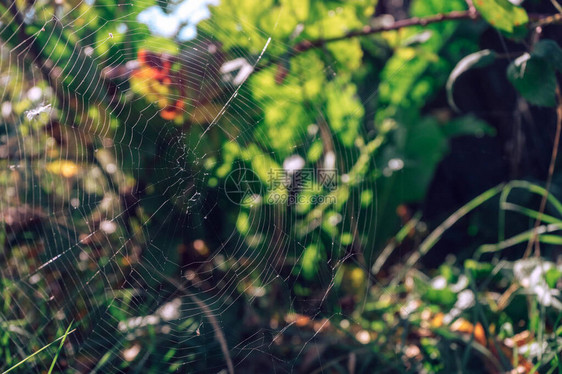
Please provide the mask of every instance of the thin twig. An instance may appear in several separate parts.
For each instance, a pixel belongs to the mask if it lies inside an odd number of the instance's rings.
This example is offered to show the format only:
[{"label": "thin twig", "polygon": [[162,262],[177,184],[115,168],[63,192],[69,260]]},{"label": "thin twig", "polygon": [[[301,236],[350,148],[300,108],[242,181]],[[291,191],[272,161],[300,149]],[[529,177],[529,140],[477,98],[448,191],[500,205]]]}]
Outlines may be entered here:
[{"label": "thin twig", "polygon": [[546,203],[548,198],[553,176],[557,158],[562,126],[562,96],[559,85],[556,86],[556,94],[558,99],[557,112],[556,134],[555,135],[553,147],[548,173],[547,181],[545,187],[546,191],[542,198],[539,210],[539,214],[535,222],[533,235],[529,241],[526,250],[524,254],[524,258],[527,258],[530,254],[533,244],[535,244],[535,256],[540,256],[540,245],[537,239],[538,227],[540,226],[544,212],[546,207]]},{"label": "thin twig", "polygon": [[214,314],[205,302],[200,299],[188,290],[183,283],[171,277],[166,276],[156,269],[152,269],[166,278],[166,280],[176,287],[179,292],[182,293],[194,301],[201,310],[209,322],[212,326],[215,333],[215,337],[219,344],[227,365],[228,373],[230,374],[234,374],[234,366],[230,354],[226,338]]},{"label": "thin twig", "polygon": [[[455,11],[433,15],[425,17],[414,17],[396,21],[390,24],[384,25],[370,26],[366,25],[360,29],[350,31],[340,36],[329,38],[321,38],[313,40],[304,40],[299,42],[289,50],[289,54],[296,55],[314,49],[322,47],[329,43],[360,37],[367,36],[387,31],[391,31],[414,26],[426,26],[430,24],[439,23],[452,20],[467,20],[465,19],[478,20],[481,16],[475,7],[472,0],[466,0],[469,9],[464,11]],[[543,26],[562,22],[562,14],[541,14],[529,13],[529,19],[532,23],[528,25],[528,29],[534,29],[539,26]],[[267,59],[264,64],[256,66],[254,71],[257,72],[263,70],[279,63],[287,55],[286,54]]]},{"label": "thin twig", "polygon": [[552,5],[556,8],[558,12],[562,14],[562,6],[555,0],[551,0]]},{"label": "thin twig", "polygon": [[546,17],[540,17],[529,27],[532,29],[537,27],[541,27],[547,25],[555,23],[558,23],[562,21],[562,14],[558,13],[557,14],[545,16]]}]

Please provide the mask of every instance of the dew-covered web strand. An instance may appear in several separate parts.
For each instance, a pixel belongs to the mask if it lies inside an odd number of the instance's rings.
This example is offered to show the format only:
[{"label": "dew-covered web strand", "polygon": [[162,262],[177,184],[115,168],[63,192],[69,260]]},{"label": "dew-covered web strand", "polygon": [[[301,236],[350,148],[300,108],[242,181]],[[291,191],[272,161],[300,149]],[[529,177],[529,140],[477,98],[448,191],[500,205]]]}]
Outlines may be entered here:
[{"label": "dew-covered web strand", "polygon": [[[54,233],[51,233],[52,236]],[[77,159],[77,161],[78,161],[78,160]],[[94,202],[94,204],[95,204],[95,203]],[[33,204],[32,203],[32,205],[33,205]],[[93,234],[93,233],[92,232],[92,234]],[[47,262],[47,264],[48,264],[48,263]],[[46,264],[45,263],[45,265],[46,265]]]},{"label": "dew-covered web strand", "polygon": [[[132,160],[136,155],[143,152],[143,156],[150,156],[164,161],[168,166],[159,166],[159,170],[170,176],[153,182],[154,187],[167,186],[163,193],[165,199],[157,209],[147,219],[142,222],[138,231],[133,233],[129,233],[129,237],[121,240],[121,245],[116,248],[104,233],[101,237],[93,238],[97,245],[111,248],[111,256],[106,264],[100,267],[90,279],[84,282],[77,273],[66,281],[84,283],[75,287],[84,291],[86,298],[90,297],[86,289],[91,281],[99,277],[105,278],[108,285],[112,283],[108,278],[112,271],[122,272],[121,266],[114,266],[116,257],[121,255],[122,251],[127,250],[128,244],[137,239],[155,250],[163,252],[165,250],[153,243],[150,236],[159,235],[161,231],[168,229],[172,231],[185,229],[181,226],[185,224],[188,217],[184,216],[178,222],[170,224],[172,209],[165,218],[156,232],[150,233],[144,231],[152,218],[169,204],[181,193],[186,191],[176,191],[174,184],[182,182],[177,180],[170,184],[182,170],[177,160],[169,160],[160,154],[147,154],[142,145],[146,142],[153,142],[158,139],[147,138],[145,133],[152,117],[145,118],[142,112],[131,128],[124,131],[121,138],[113,138],[113,143],[114,155],[118,162],[124,159],[119,152],[128,151]],[[262,219],[259,212],[252,214],[252,224],[257,224],[257,231],[267,233],[273,231],[278,233],[273,235],[274,239],[270,246],[273,250],[265,255],[252,260],[251,266],[259,270],[260,277],[267,279],[269,274],[274,274],[278,272],[273,264],[280,262],[284,264],[287,254],[283,253],[283,249],[289,246],[292,236],[290,228],[279,225],[271,227],[266,227],[266,220]],[[232,137],[235,142],[240,136],[252,136],[252,123],[246,123],[245,117],[252,119],[253,115],[245,115],[255,109],[247,107],[243,97],[238,94],[248,77],[246,77],[243,83],[237,86],[224,106],[203,131],[202,136],[206,135],[215,127],[225,131],[217,122],[230,113],[235,126],[240,131],[238,135]],[[73,274],[73,269],[67,268],[66,264],[58,260],[68,255],[76,264],[78,256],[72,249],[80,249],[81,240],[75,240],[72,246],[43,263],[33,274],[29,274],[28,279],[51,265],[67,274]],[[186,154],[190,153],[197,158],[210,156],[208,152],[203,155],[197,155],[196,152],[201,143],[201,137],[192,148],[183,141],[183,132],[175,137],[170,135],[166,127],[157,132],[157,138],[169,139],[168,146],[173,147],[181,147]],[[222,290],[217,288],[218,294],[214,299],[206,303],[210,310],[219,316],[223,313],[233,304],[232,297],[236,299],[240,298],[241,294],[234,295],[234,287],[223,287],[224,290],[232,289],[230,294],[221,294]],[[84,202],[87,192],[78,185],[77,192],[81,195],[79,209],[82,222],[78,222],[70,217],[67,221],[71,225],[75,235],[81,231],[80,224],[87,223],[88,217],[86,212],[89,208],[98,206],[102,200]],[[234,250],[233,256],[237,258],[245,257],[253,251],[250,247],[246,246],[242,237],[233,233],[227,240],[235,239],[237,241],[229,244]],[[103,60],[103,54],[96,54],[97,49],[105,43],[111,42],[112,37],[108,36],[105,40],[101,40],[89,47],[93,49],[92,57],[88,56],[92,62],[89,68],[96,67],[96,65],[103,66],[110,58]],[[81,97],[78,112],[70,107],[62,109],[63,117],[70,118],[75,117],[79,118],[84,115],[88,107],[88,103],[85,97]],[[38,233],[40,237],[47,236],[57,237],[57,233],[54,231],[58,224],[56,217],[65,210],[54,210],[49,212],[48,219],[51,232],[42,232]],[[84,154],[76,148],[74,159],[68,154],[72,149],[66,148],[66,154],[60,156],[60,160],[67,160],[71,159],[78,164],[87,163]],[[197,315],[201,314],[200,308],[188,301],[184,301],[186,306],[182,305],[182,313]],[[74,71],[83,72],[84,65],[76,67],[79,59],[75,59],[72,66],[70,60],[65,64],[61,64],[63,71]],[[100,82],[84,81],[78,84],[78,88],[97,90]],[[137,58],[129,51],[122,49],[118,60],[123,62]],[[106,188],[110,189],[118,187],[110,178],[102,188],[102,197],[107,194]],[[109,123],[104,123],[101,127],[105,132],[95,135],[102,141],[109,133]],[[83,46],[79,47],[80,43],[76,43],[71,55],[83,55],[85,50]],[[109,218],[111,222],[118,222],[127,211],[121,211]],[[282,219],[286,214],[286,210],[274,206],[272,215],[281,215]],[[241,277],[226,277],[231,282],[236,282],[240,284],[246,280],[248,275]],[[42,200],[35,200],[36,196],[33,192],[31,202],[25,201],[33,206],[42,206]],[[254,68],[260,61],[267,49],[270,39],[268,39],[261,53],[254,64]],[[146,172],[147,168],[133,165],[130,169],[138,174]],[[71,15],[71,11],[61,18],[50,21],[45,26],[49,26],[50,22],[58,24],[62,22]],[[112,330],[107,330],[105,326],[101,326],[100,334],[96,334],[97,338],[103,338],[104,333],[110,334]],[[99,228],[94,231],[93,227],[85,239],[93,237],[100,232]],[[77,147],[86,147],[90,145],[83,143],[83,138],[77,137]],[[204,183],[206,179],[201,175],[202,171],[198,171],[189,178],[201,178]],[[138,135],[142,138],[139,145],[133,145],[133,137]],[[186,334],[172,328],[171,334],[176,334],[177,338]],[[70,97],[74,94],[68,88],[63,88],[63,94]],[[125,107],[116,108],[110,110],[110,115],[119,114],[113,111],[124,111]],[[214,258],[219,255],[221,251],[216,251],[206,263],[212,263]],[[145,96],[138,95],[133,102],[143,102]],[[142,197],[139,206],[148,201],[151,197]],[[298,241],[297,246],[302,248],[309,243]],[[65,248],[61,241],[54,245],[55,248]],[[214,285],[206,292],[213,293],[218,285]],[[68,23],[61,28],[64,30],[71,28],[72,24]],[[112,295],[110,299],[116,300],[117,296],[110,287]],[[124,165],[120,165],[120,171],[129,171]],[[64,47],[68,48],[69,38],[65,38]],[[129,271],[129,275],[137,272],[132,266]],[[267,134],[262,134],[265,144],[267,144]],[[126,95],[127,91],[120,91],[121,98]],[[31,182],[34,183],[34,173],[30,173]],[[69,300],[62,305],[72,305],[72,300]],[[221,153],[221,148],[214,151],[217,156]],[[270,276],[270,282],[274,281],[277,276]],[[127,116],[131,116],[132,112],[129,106]],[[54,28],[52,28],[49,38],[53,37]],[[139,262],[138,267],[144,267],[145,263]],[[70,83],[72,84],[79,74],[76,74]],[[340,156],[345,155],[346,150],[341,150]],[[174,100],[178,98],[170,94],[170,99]],[[111,345],[112,341],[106,340],[107,346]],[[149,285],[150,292],[159,292],[155,289],[151,289]],[[221,79],[215,76],[205,79]],[[189,215],[194,213],[188,207]],[[61,40],[57,39],[56,48]],[[138,193],[142,194],[145,190],[139,190]],[[219,265],[213,265],[211,271]],[[127,24],[130,28],[135,24]],[[59,61],[55,61],[55,65],[59,65]],[[138,308],[139,312],[142,308],[139,304]],[[33,79],[39,81],[39,76]],[[71,134],[76,137],[76,131]],[[220,248],[226,247],[226,242]],[[113,21],[102,20],[107,23]],[[27,152],[23,146],[23,153]],[[332,274],[332,281],[336,275]],[[127,275],[121,274],[124,279]],[[204,101],[210,99],[203,97]],[[335,264],[333,270],[339,265]],[[96,305],[94,300],[91,305]],[[103,118],[109,121],[111,118]],[[156,195],[153,199],[159,199]],[[327,290],[323,297],[327,296]],[[113,318],[110,314],[104,314]],[[88,24],[82,26],[84,29]],[[248,57],[242,55],[238,57]],[[41,199],[41,195],[36,198]],[[228,270],[228,275],[232,270]],[[312,341],[313,337],[307,342]],[[171,196],[167,197],[169,192]]]},{"label": "dew-covered web strand", "polygon": [[[245,78],[236,89],[234,92],[217,115],[205,130],[201,136],[200,140],[196,144],[194,148],[197,149],[200,143],[203,138],[212,127],[213,125],[217,124],[218,119],[223,115],[228,108],[232,100],[236,99],[238,95],[240,89],[245,83],[249,76],[248,74]],[[253,66],[254,69],[260,61],[266,51],[269,44],[271,40],[269,37],[256,61]]]}]

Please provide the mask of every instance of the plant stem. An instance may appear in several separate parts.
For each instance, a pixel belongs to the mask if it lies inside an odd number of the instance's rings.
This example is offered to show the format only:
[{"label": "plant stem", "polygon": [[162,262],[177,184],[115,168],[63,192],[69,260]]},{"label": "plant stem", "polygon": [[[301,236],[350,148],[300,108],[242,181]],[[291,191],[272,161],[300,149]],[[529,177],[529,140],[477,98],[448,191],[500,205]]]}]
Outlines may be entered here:
[{"label": "plant stem", "polygon": [[548,198],[557,157],[562,127],[562,97],[559,84],[556,87],[556,94],[558,99],[557,112],[556,132],[551,157],[548,173],[547,181],[545,187],[545,193],[542,198],[539,210],[539,214],[535,222],[534,229],[534,233],[528,243],[526,250],[524,254],[524,258],[527,258],[530,254],[533,244],[535,244],[535,256],[540,257],[540,245],[537,239],[537,228],[540,226],[544,212],[546,207],[546,203]]}]

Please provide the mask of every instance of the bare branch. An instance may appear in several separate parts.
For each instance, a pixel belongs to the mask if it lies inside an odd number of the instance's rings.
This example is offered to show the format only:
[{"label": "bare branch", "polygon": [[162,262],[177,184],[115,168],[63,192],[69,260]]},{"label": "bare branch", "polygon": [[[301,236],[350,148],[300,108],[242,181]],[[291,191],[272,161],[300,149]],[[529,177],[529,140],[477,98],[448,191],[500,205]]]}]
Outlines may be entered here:
[{"label": "bare branch", "polygon": [[295,52],[300,53],[312,49],[320,47],[328,43],[352,38],[357,37],[366,36],[387,31],[395,30],[407,27],[416,26],[425,26],[429,24],[438,23],[450,20],[475,19],[479,17],[478,13],[474,13],[469,10],[465,11],[455,11],[419,18],[421,17],[416,17],[400,20],[388,25],[376,26],[365,26],[361,29],[351,31],[341,36],[330,38],[311,40],[306,40],[299,43],[293,48]]},{"label": "bare branch", "polygon": [[[396,21],[388,25],[376,26],[365,26],[360,29],[350,31],[340,36],[331,38],[322,38],[314,40],[305,40],[300,42],[293,47],[294,53],[301,53],[313,49],[318,48],[328,43],[349,39],[356,37],[368,36],[373,34],[415,26],[426,26],[430,24],[439,23],[447,21],[468,19],[475,20],[481,17],[474,6],[472,0],[466,0],[469,9],[464,11],[454,11],[446,13],[442,13],[425,17],[414,17]],[[562,22],[562,14],[547,15],[543,14],[529,14],[529,19],[535,23],[531,24],[529,28]]]},{"label": "bare branch", "polygon": [[474,5],[473,0],[465,0],[466,3],[468,7],[469,12],[472,16],[473,19],[477,18],[478,14],[478,13]]},{"label": "bare branch", "polygon": [[[531,28],[533,28],[545,26],[551,24],[560,23],[562,20],[562,15],[561,13],[557,13],[557,14],[538,17],[537,17],[535,22],[531,25]],[[529,18],[533,19],[533,16]]]}]

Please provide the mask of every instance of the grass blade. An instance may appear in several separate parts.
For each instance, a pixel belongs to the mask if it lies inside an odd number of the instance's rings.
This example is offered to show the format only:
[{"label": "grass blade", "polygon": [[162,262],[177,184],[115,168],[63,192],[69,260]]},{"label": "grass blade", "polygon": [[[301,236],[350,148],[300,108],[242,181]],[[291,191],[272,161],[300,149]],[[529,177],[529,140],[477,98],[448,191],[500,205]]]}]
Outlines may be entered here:
[{"label": "grass blade", "polygon": [[418,251],[414,252],[408,259],[404,267],[401,271],[399,275],[394,278],[391,282],[391,286],[396,286],[401,280],[408,270],[438,242],[445,231],[447,230],[468,213],[480,206],[500,193],[503,189],[505,185],[501,184],[488,190],[476,197],[460,208],[442,223],[420,244]]},{"label": "grass blade", "polygon": [[47,374],[51,374],[53,370],[57,360],[67,336],[68,336],[70,329],[72,325],[72,322],[71,322],[66,331],[61,341],[57,351],[54,357],[49,370]]},{"label": "grass blade", "polygon": [[[533,219],[539,218],[540,214],[538,211],[521,206],[516,204],[510,203],[504,203],[501,208],[505,211],[512,211],[526,216]],[[558,218],[554,217],[550,215],[543,214],[541,218],[542,221],[547,224],[561,224],[562,220]]]},{"label": "grass blade", "polygon": [[26,357],[22,360],[2,373],[2,374],[6,374],[10,372],[34,357],[51,346],[53,344],[64,338],[68,335],[72,334],[77,329],[74,329],[66,332],[64,336],[62,336],[56,339],[50,343],[41,348],[32,354]]},{"label": "grass blade", "polygon": [[547,226],[539,226],[536,230],[532,229],[516,235],[510,238],[495,244],[486,244],[479,247],[476,251],[474,256],[477,260],[482,254],[495,252],[520,244],[529,240],[536,233],[538,241],[548,244],[561,245],[562,243],[562,237],[555,235],[545,235],[545,234],[557,231],[562,230],[562,224],[550,224]]}]

